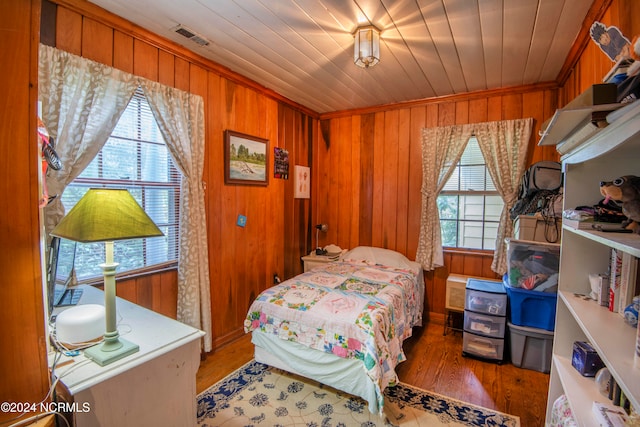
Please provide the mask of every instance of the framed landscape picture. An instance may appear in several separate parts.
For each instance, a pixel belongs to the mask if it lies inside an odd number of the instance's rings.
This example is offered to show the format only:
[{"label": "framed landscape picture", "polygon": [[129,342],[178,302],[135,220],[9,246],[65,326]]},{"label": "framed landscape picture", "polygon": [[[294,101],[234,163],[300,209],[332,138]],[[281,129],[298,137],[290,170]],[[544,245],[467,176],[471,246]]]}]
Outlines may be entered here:
[{"label": "framed landscape picture", "polygon": [[225,150],[224,151],[225,184],[248,185],[259,185],[264,186],[268,185],[269,145],[269,140],[256,137],[229,130],[225,130],[224,137]]}]

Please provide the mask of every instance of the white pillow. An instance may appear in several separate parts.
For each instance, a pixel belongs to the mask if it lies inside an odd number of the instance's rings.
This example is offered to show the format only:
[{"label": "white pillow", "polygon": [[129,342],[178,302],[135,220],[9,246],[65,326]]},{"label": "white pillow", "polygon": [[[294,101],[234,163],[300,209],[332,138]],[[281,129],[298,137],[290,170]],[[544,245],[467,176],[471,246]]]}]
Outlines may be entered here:
[{"label": "white pillow", "polygon": [[365,261],[376,264],[397,268],[409,269],[415,271],[419,270],[421,268],[419,264],[410,260],[400,253],[389,249],[365,246],[359,246],[343,254],[342,260],[347,261],[351,260],[358,261]]}]

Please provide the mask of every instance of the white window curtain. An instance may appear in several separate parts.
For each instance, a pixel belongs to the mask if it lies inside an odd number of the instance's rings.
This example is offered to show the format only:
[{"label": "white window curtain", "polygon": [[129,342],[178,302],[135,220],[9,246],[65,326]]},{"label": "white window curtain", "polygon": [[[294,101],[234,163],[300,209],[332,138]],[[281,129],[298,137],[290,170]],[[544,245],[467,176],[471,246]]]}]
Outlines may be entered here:
[{"label": "white window curtain", "polygon": [[[53,196],[62,194],[66,186],[78,176],[93,159],[105,144],[123,112],[126,108],[138,84],[134,76],[45,45],[39,45],[39,89],[38,97],[41,104],[41,118],[50,135],[54,138],[56,151],[64,166],[59,172],[49,168],[46,179],[49,194]],[[56,197],[51,203],[44,208],[45,230],[47,235],[63,217],[65,212],[60,197]]]},{"label": "white window curtain", "polygon": [[[48,46],[40,45],[39,60],[39,99],[42,108],[42,120],[50,135],[54,137],[56,151],[65,167],[60,172],[49,169],[46,179],[50,195],[61,195],[68,183],[74,180],[97,154],[106,142],[138,86],[142,86],[174,160],[183,173],[180,227],[180,250],[178,272],[178,320],[204,331],[203,346],[204,351],[212,350],[212,337],[206,225],[202,179],[204,156],[204,110],[202,98],[182,92]],[[45,230],[48,234],[64,215],[64,207],[58,197],[44,209]]]},{"label": "white window curtain", "polygon": [[497,234],[493,261],[491,269],[502,276],[507,270],[505,238],[512,236],[513,224],[510,218],[510,211],[517,199],[520,181],[526,167],[526,158],[533,125],[533,118],[511,120],[483,123],[476,127],[475,134],[492,180],[504,203]]},{"label": "white window curtain", "polygon": [[423,177],[421,190],[422,194],[422,202],[420,232],[416,257],[416,262],[420,263],[425,270],[431,270],[444,265],[444,261],[439,214],[437,206],[437,199],[438,195],[451,175],[461,157],[473,130],[470,125],[457,125],[445,127],[427,128],[422,129],[422,167]]},{"label": "white window curtain", "polygon": [[526,157],[534,119],[525,119],[431,128],[424,128],[422,136],[422,165],[423,173],[421,225],[416,260],[428,271],[444,265],[439,215],[437,205],[437,198],[460,158],[471,136],[475,135],[494,184],[504,203],[497,234],[492,270],[499,274],[505,274],[507,265],[504,239],[511,235],[513,226],[508,213],[517,199],[519,182],[526,166]]},{"label": "white window curtain", "polygon": [[[182,174],[181,190],[179,260],[178,279],[178,320],[197,327],[205,331],[211,331],[211,317],[208,250],[204,199],[205,195],[202,180],[204,164],[204,109],[202,97],[178,90],[144,79],[141,84],[160,130],[175,161]],[[204,351],[211,351],[212,345],[211,332],[204,337]]]}]

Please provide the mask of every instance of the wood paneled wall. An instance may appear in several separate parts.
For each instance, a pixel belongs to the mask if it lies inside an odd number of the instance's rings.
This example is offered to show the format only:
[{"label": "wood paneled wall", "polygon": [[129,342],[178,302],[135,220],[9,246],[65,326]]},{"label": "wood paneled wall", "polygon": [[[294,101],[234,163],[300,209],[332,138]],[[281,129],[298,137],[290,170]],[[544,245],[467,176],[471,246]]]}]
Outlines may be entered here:
[{"label": "wood paneled wall", "polygon": [[[171,268],[164,271],[151,274],[145,274],[130,278],[117,280],[117,295],[122,298],[126,299],[144,307],[171,318],[176,319],[177,315],[177,268]],[[97,285],[102,289],[103,285]]]},{"label": "wood paneled wall", "polygon": [[[41,242],[39,232],[38,188],[39,160],[38,142],[36,137],[37,75],[34,66],[37,62],[37,38],[33,36],[38,33],[40,10],[40,0],[16,0],[0,3],[0,49],[3,57],[0,69],[0,178],[0,248],[0,270],[2,274],[0,281],[0,299],[2,306],[0,313],[0,402],[40,402],[48,390],[44,309],[43,304],[41,258]],[[3,410],[0,414],[0,423],[19,415]]]},{"label": "wood paneled wall", "polygon": [[[271,285],[276,274],[281,278],[290,277],[302,271],[300,259],[309,249],[309,200],[293,199],[293,180],[274,179],[270,168],[269,186],[224,185],[223,131],[229,129],[270,140],[270,156],[276,146],[289,150],[290,165],[309,165],[310,138],[314,137],[315,119],[294,103],[286,103],[268,91],[172,43],[137,27],[89,3],[75,0],[55,1],[54,16],[44,20],[55,29],[45,33],[54,35],[47,42],[60,49],[203,97],[205,109],[205,165],[203,182],[206,187],[207,234],[209,243],[209,262],[214,346],[227,342],[242,334],[243,320],[250,303],[259,292]],[[177,287],[175,283],[177,276],[164,273],[158,277],[144,276],[119,283],[119,295],[147,307],[175,316],[175,308],[169,309],[176,301]],[[245,228],[236,225],[238,215],[246,215],[247,221]]]},{"label": "wood paneled wall", "polygon": [[[421,128],[533,117],[535,125],[530,141],[529,164],[541,160],[558,160],[558,155],[554,147],[537,147],[538,132],[543,121],[552,115],[557,107],[557,90],[553,88],[529,87],[519,89],[430,101],[374,112],[328,115],[320,117],[327,130],[314,149],[313,179],[315,193],[314,202],[314,223],[328,223],[328,232],[321,235],[320,242],[322,246],[332,242],[344,248],[352,248],[358,245],[374,245],[396,250],[415,260],[420,225],[422,169],[421,140]],[[444,284],[448,273],[459,273],[487,277],[498,277],[491,271],[492,253],[485,251],[451,251],[447,253],[445,266],[427,274],[427,309],[433,314],[444,314]]]}]

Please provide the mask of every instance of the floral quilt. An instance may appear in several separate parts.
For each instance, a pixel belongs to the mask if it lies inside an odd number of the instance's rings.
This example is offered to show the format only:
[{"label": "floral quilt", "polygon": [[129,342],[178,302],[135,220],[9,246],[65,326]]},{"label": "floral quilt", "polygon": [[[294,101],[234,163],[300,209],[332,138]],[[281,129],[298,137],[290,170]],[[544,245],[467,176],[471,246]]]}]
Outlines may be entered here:
[{"label": "floral quilt", "polygon": [[369,376],[380,391],[397,382],[395,366],[406,359],[402,347],[402,342],[411,335],[413,326],[421,324],[424,290],[424,285],[416,272],[360,261],[330,263],[292,278],[262,292],[251,305],[244,323],[245,332],[257,330],[344,358],[354,358],[362,361]]}]

